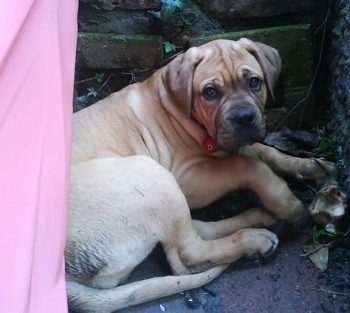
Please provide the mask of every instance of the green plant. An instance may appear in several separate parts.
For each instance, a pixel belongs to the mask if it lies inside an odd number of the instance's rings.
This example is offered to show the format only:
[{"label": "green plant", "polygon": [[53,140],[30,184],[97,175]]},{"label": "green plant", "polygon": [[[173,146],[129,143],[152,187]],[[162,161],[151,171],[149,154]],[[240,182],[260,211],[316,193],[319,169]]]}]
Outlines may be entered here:
[{"label": "green plant", "polygon": [[164,46],[164,50],[167,54],[168,53],[172,51],[175,51],[176,47],[175,45],[167,41],[164,41],[163,46]]},{"label": "green plant", "polygon": [[76,86],[78,84],[90,82],[96,86],[98,84],[100,85],[96,90],[94,86],[89,87],[91,88],[85,88],[88,89],[86,93],[82,95],[77,97],[78,101],[79,101],[84,104],[90,104],[97,101],[100,96],[101,96],[99,91],[102,90],[109,80],[113,75],[114,74],[110,75],[106,80],[105,75],[105,73],[95,73],[94,77],[92,77],[82,80],[75,82]]},{"label": "green plant", "polygon": [[[96,73],[94,77],[90,78],[77,82],[75,83],[77,84],[85,82],[94,80],[98,82],[98,83],[102,83],[104,80],[105,74],[103,73]],[[99,96],[98,90],[94,90],[96,89],[93,87],[87,88],[88,92],[87,91],[86,97],[95,98]]]},{"label": "green plant", "polygon": [[98,91],[95,90],[94,87],[87,88],[88,91],[87,96],[87,97],[91,97],[95,98],[99,95]]},{"label": "green plant", "polygon": [[105,74],[103,73],[96,73],[94,78],[98,83],[102,83],[104,79]]},{"label": "green plant", "polygon": [[312,153],[316,155],[329,156],[333,155],[334,154],[333,147],[333,142],[330,138],[324,137],[323,137],[320,142],[320,143],[317,148],[312,149]]},{"label": "green plant", "polygon": [[312,238],[315,243],[318,244],[322,237],[329,237],[335,242],[341,242],[345,236],[345,234],[344,233],[340,231],[330,232],[328,231],[324,228],[320,229],[315,225],[310,232],[311,232]]},{"label": "green plant", "polygon": [[174,18],[174,17],[178,15],[184,24],[188,26],[192,24],[184,17],[183,12],[184,9],[190,6],[191,2],[188,0],[162,0],[162,5],[160,11],[147,11],[151,14],[162,21],[164,24],[171,22]]}]

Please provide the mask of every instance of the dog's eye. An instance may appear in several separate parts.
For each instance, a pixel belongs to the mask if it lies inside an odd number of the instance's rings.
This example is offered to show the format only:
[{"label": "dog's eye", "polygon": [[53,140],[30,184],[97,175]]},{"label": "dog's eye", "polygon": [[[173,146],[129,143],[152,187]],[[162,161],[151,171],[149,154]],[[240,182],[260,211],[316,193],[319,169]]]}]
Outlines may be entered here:
[{"label": "dog's eye", "polygon": [[203,96],[208,100],[212,100],[216,98],[217,97],[219,93],[218,93],[217,89],[216,89],[213,87],[206,87],[203,92]]},{"label": "dog's eye", "polygon": [[259,91],[261,88],[262,84],[261,80],[257,77],[251,77],[249,80],[249,88],[254,91]]}]

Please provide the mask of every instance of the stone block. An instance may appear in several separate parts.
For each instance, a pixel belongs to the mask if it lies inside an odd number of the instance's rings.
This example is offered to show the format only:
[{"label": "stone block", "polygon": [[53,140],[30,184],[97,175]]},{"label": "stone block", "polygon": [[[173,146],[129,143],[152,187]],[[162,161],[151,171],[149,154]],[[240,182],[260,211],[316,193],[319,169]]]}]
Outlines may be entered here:
[{"label": "stone block", "polygon": [[134,11],[131,13],[128,11],[114,10],[110,11],[100,10],[90,6],[84,6],[84,8],[80,8],[78,22],[80,32],[99,33],[112,33],[120,35],[137,35],[141,34],[145,35],[149,35],[153,19],[151,15],[145,11]]},{"label": "stone block", "polygon": [[106,10],[120,9],[129,10],[134,10],[155,9],[160,9],[160,8],[162,4],[160,0],[80,0],[80,2],[94,6]]},{"label": "stone block", "polygon": [[293,0],[262,0],[258,1],[254,0],[239,1],[235,0],[216,0],[212,1],[202,0],[196,0],[197,3],[203,6],[210,16],[220,19],[267,17],[305,12],[312,12],[316,9],[325,4],[325,0],[316,1],[312,0],[297,1]]},{"label": "stone block", "polygon": [[128,36],[108,34],[84,33],[78,33],[77,60],[77,67],[108,69],[130,69],[139,71],[157,67],[159,67],[162,62],[163,54],[162,38],[157,36]]},{"label": "stone block", "polygon": [[311,36],[310,25],[295,25],[243,31],[211,35],[212,36],[195,37],[190,39],[190,46],[197,46],[216,39],[224,39],[237,40],[243,37],[256,41],[262,42],[275,48],[278,50],[282,59],[282,72],[280,80],[276,88],[276,101],[268,103],[267,107],[285,107],[285,112],[290,115],[284,124],[290,127],[297,125],[302,125],[308,128],[314,126],[316,122],[315,105],[312,94],[309,95],[309,90],[312,83],[313,75],[313,61],[311,45]]}]

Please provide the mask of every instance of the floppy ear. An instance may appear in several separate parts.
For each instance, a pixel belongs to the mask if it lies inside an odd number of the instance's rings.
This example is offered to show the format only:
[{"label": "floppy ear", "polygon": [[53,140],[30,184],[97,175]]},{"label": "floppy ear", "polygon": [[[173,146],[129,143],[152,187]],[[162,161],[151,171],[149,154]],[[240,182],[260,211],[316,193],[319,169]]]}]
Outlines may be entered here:
[{"label": "floppy ear", "polygon": [[183,113],[189,118],[191,111],[193,98],[192,89],[194,71],[196,67],[200,62],[203,58],[203,54],[200,49],[193,47],[177,57],[166,66],[165,66],[161,76],[164,85],[168,95],[173,99]]},{"label": "floppy ear", "polygon": [[241,38],[238,42],[250,53],[256,58],[259,64],[262,69],[268,90],[272,98],[274,99],[274,95],[273,91],[276,84],[281,71],[281,59],[277,50],[269,46],[259,42],[254,42],[245,38]]}]

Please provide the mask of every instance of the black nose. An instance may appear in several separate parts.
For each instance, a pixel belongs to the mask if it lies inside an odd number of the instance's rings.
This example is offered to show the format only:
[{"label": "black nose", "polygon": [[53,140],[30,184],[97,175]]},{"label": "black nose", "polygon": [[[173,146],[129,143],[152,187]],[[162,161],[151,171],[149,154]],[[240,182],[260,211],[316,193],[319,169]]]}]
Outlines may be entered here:
[{"label": "black nose", "polygon": [[244,107],[236,110],[233,117],[232,118],[232,123],[239,127],[250,126],[254,124],[256,120],[256,116],[254,111],[252,109],[245,107]]}]

